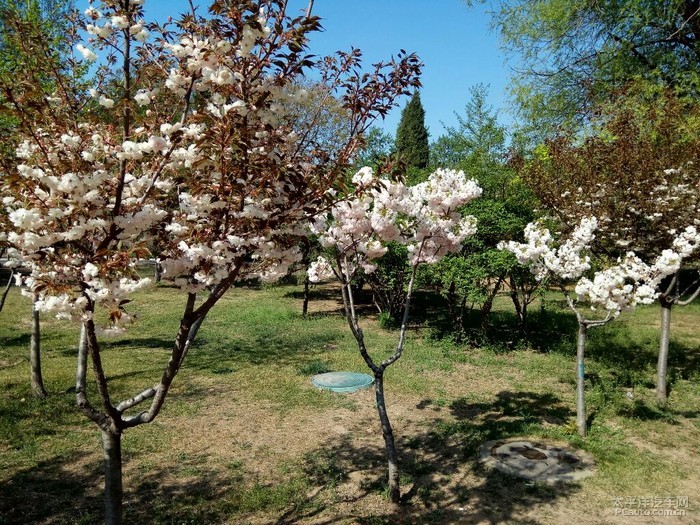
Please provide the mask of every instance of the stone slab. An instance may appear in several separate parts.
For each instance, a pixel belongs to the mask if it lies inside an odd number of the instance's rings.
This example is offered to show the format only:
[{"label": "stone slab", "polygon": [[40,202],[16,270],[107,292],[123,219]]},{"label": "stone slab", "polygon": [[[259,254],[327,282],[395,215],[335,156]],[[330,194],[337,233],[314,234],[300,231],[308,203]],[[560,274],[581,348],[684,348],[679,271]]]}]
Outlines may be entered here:
[{"label": "stone slab", "polygon": [[550,483],[565,482],[575,482],[593,475],[595,471],[595,464],[591,455],[583,451],[571,449],[565,445],[550,443],[545,441],[525,438],[512,438],[509,439],[489,441],[481,445],[479,455],[483,464],[513,476]]}]

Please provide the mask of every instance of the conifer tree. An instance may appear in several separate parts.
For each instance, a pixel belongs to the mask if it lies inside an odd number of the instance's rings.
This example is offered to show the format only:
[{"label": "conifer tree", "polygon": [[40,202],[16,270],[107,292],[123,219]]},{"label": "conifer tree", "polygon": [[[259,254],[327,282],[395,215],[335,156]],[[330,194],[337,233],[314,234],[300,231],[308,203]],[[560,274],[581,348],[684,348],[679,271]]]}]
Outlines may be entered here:
[{"label": "conifer tree", "polygon": [[425,125],[425,111],[422,105],[419,92],[417,90],[412,98],[403,110],[400,122],[397,129],[396,140],[396,150],[400,157],[406,162],[407,168],[414,168],[423,169],[427,168],[429,159],[429,148],[428,131]]}]

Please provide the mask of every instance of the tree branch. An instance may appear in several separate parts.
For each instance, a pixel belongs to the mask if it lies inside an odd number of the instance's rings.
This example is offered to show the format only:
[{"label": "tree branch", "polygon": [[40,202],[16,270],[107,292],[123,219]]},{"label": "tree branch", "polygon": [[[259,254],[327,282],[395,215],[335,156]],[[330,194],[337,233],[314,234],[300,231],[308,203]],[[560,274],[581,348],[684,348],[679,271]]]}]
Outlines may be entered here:
[{"label": "tree branch", "polygon": [[347,258],[345,258],[346,266],[345,264],[346,272],[342,271],[342,266],[338,255],[335,262],[338,264],[339,272],[342,276],[341,283],[341,292],[346,319],[350,327],[352,333],[358,345],[358,348],[363,359],[368,366],[375,374],[383,370],[375,364],[368,352],[365,345],[363,333],[357,322],[354,309],[354,303],[350,283],[349,270],[347,266]]},{"label": "tree branch", "polygon": [[148,399],[152,398],[156,393],[159,385],[157,384],[152,387],[146,389],[140,393],[127,400],[121,402],[116,406],[116,410],[121,413],[122,413]]},{"label": "tree branch", "polygon": [[79,340],[77,362],[76,385],[76,399],[77,405],[84,414],[101,428],[108,424],[106,415],[96,410],[90,402],[87,396],[86,378],[87,372],[87,334],[85,324],[82,324]]},{"label": "tree branch", "polygon": [[693,283],[686,287],[682,294],[679,294],[679,298],[687,293],[694,287],[696,287],[694,292],[687,298],[683,300],[677,299],[676,303],[681,306],[685,306],[691,303],[700,296],[700,275]]},{"label": "tree branch", "polygon": [[187,353],[188,345],[188,337],[193,323],[195,319],[194,310],[194,306],[197,294],[189,293],[185,309],[178,333],[171,352],[170,358],[162,374],[159,385],[153,387],[153,395],[150,395],[150,389],[134,397],[149,396],[138,402],[151,398],[152,402],[149,410],[123,420],[124,429],[151,422],[159,413],[172,382],[177,374],[182,363],[183,354]]},{"label": "tree branch", "polygon": [[414,265],[408,285],[402,321],[399,338],[396,350],[394,354],[380,364],[380,367],[383,371],[385,369],[396,361],[401,357],[403,350],[408,322],[411,298],[416,274],[417,272],[418,264]]}]

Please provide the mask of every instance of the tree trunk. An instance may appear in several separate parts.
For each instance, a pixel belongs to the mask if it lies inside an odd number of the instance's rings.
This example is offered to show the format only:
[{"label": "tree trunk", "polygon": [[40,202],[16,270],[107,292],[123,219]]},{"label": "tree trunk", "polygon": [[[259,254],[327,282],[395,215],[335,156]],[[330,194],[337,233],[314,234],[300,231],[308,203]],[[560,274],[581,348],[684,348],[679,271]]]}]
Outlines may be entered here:
[{"label": "tree trunk", "polygon": [[490,291],[486,301],[482,306],[481,311],[481,330],[484,337],[487,335],[488,327],[488,323],[489,317],[493,307],[494,300],[500,289],[503,282],[504,277],[499,277],[496,283],[491,291]]},{"label": "tree trunk", "polygon": [[[526,333],[527,313],[527,309],[530,299],[530,297],[524,289],[519,289],[517,284],[513,276],[510,276],[509,281],[509,286],[511,290],[510,296],[513,303],[518,321],[518,328],[522,335]],[[522,302],[520,298],[522,293]]]},{"label": "tree trunk", "polygon": [[105,525],[120,525],[122,522],[122,502],[123,498],[122,475],[121,434],[106,430],[102,430],[105,482]]},{"label": "tree trunk", "polygon": [[587,327],[585,323],[579,322],[577,346],[576,379],[576,408],[577,412],[576,417],[578,432],[582,438],[586,436],[586,415],[584,391],[585,368],[584,367],[584,354],[587,335]]},{"label": "tree trunk", "polygon": [[519,328],[522,330],[524,322],[524,315],[522,306],[519,300],[518,295],[516,291],[512,290],[510,294],[516,313]]},{"label": "tree trunk", "polygon": [[457,303],[456,286],[454,281],[451,281],[446,297],[448,309],[453,325],[456,323],[457,315]]},{"label": "tree trunk", "polygon": [[661,303],[662,314],[661,323],[660,344],[657,368],[657,377],[656,394],[657,400],[661,405],[666,404],[667,400],[667,367],[669,348],[672,303],[662,298]]},{"label": "tree trunk", "polygon": [[30,382],[33,395],[39,399],[44,399],[47,395],[43,382],[41,366],[40,349],[40,321],[39,312],[36,307],[36,302],[39,297],[35,295],[33,299],[32,310],[32,328],[31,332],[29,353],[30,369]]},{"label": "tree trunk", "polygon": [[400,504],[400,487],[398,463],[393,432],[386,410],[383,385],[383,370],[379,370],[375,372],[375,386],[377,409],[381,424],[385,446],[388,465],[388,481],[389,493],[392,503]]},{"label": "tree trunk", "polygon": [[14,278],[14,269],[10,269],[10,274],[5,288],[3,291],[2,295],[0,297],[0,310],[1,312],[4,307],[4,305],[10,289],[12,285],[12,282]]},{"label": "tree trunk", "polygon": [[522,304],[521,314],[519,317],[519,328],[523,334],[527,334],[527,325],[528,303],[524,301]]},{"label": "tree trunk", "polygon": [[304,293],[303,300],[302,315],[305,316],[308,314],[309,296],[310,292],[309,287],[310,289],[310,281],[307,273],[304,282]]}]

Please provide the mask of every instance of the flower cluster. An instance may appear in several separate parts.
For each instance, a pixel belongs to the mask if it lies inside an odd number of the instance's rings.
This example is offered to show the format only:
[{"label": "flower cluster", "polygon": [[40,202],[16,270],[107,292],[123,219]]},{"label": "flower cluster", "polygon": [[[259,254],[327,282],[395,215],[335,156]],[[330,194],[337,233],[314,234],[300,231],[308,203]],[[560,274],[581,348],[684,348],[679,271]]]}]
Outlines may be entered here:
[{"label": "flower cluster", "polygon": [[311,262],[307,271],[310,282],[318,282],[332,277],[334,273],[332,266],[326,258],[321,256],[315,261]]},{"label": "flower cluster", "polygon": [[[392,241],[407,245],[410,263],[414,267],[422,263],[434,263],[448,253],[458,251],[464,239],[476,232],[476,221],[472,216],[462,217],[458,209],[480,195],[482,191],[475,180],[467,180],[463,172],[459,171],[438,169],[424,182],[412,187],[384,180],[376,181],[370,168],[362,168],[352,179],[361,188],[375,187],[369,191],[351,200],[340,203],[333,208],[329,218],[320,218],[312,223],[312,231],[318,235],[322,246],[335,249],[343,266],[340,270],[349,278],[359,266],[369,273],[375,269],[374,261],[386,252],[385,242]],[[309,271],[310,280],[315,281],[329,275],[329,262],[322,258]]]},{"label": "flower cluster", "polygon": [[575,290],[579,301],[587,302],[594,308],[599,306],[616,314],[640,304],[650,304],[658,297],[657,288],[664,278],[676,272],[680,268],[682,260],[692,255],[700,246],[700,235],[694,226],[687,227],[674,241],[671,249],[664,250],[651,266],[644,262],[633,252],[629,252],[614,265],[595,273],[591,279],[582,275],[590,268],[590,258],[587,254],[592,243],[597,222],[595,217],[583,218],[570,237],[557,247],[553,246],[554,241],[550,232],[540,224],[530,223],[525,230],[526,243],[509,242],[500,244],[500,248],[512,252],[521,264],[527,265],[539,281],[549,276],[564,282],[576,281]]},{"label": "flower cluster", "polygon": [[531,223],[526,226],[525,231],[526,244],[513,241],[499,244],[499,248],[508,250],[515,255],[519,263],[528,266],[539,281],[550,275],[566,280],[572,280],[581,276],[586,270],[590,269],[590,257],[585,253],[595,237],[594,232],[597,226],[597,221],[595,217],[582,219],[573,232],[570,239],[568,239],[557,248],[552,246],[553,238],[549,230],[539,223]]},{"label": "flower cluster", "polygon": [[617,312],[634,308],[637,304],[650,304],[657,298],[656,285],[662,274],[658,274],[654,278],[650,267],[638,258],[633,252],[629,252],[618,264],[604,270],[595,273],[592,280],[585,277],[580,278],[576,285],[575,290],[579,301],[584,301],[594,306],[601,306],[608,311]]},{"label": "flower cluster", "polygon": [[[152,148],[139,149],[141,166],[124,172],[121,185],[116,175],[125,152],[133,151],[136,143],[131,141],[115,142],[100,124],[87,121],[72,129],[66,129],[58,123],[47,123],[46,127],[36,130],[33,137],[20,142],[15,153],[20,162],[15,165],[16,172],[6,181],[2,203],[7,220],[7,230],[4,236],[12,264],[24,266],[30,273],[24,284],[27,288],[42,290],[36,308],[64,317],[80,318],[90,299],[93,306],[105,307],[113,324],[123,324],[129,317],[120,305],[127,295],[149,281],[137,278],[131,254],[141,252],[151,229],[169,215],[155,199],[166,193],[174,183],[165,176],[156,186],[152,185],[154,173],[162,162],[161,150]],[[106,251],[104,237],[113,237],[114,247]],[[85,272],[86,268],[99,268],[100,278]],[[116,196],[120,185],[119,202],[117,207]]]}]

